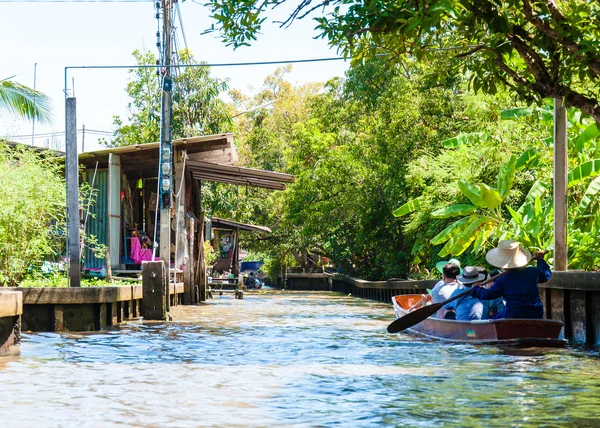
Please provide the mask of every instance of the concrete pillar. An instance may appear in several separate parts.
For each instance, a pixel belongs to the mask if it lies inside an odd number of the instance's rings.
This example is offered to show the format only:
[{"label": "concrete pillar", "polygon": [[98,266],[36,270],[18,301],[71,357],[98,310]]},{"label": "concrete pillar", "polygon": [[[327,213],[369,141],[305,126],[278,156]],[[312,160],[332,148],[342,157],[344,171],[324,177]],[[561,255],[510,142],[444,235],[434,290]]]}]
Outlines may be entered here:
[{"label": "concrete pillar", "polygon": [[165,320],[166,318],[168,299],[168,285],[165,279],[166,270],[162,261],[155,262],[142,262],[143,306],[143,318],[146,320]]},{"label": "concrete pillar", "polygon": [[566,110],[561,99],[555,99],[554,102],[554,270],[559,271],[566,271],[568,266],[567,253],[567,196],[568,174],[568,151],[567,128],[567,121]]},{"label": "concrete pillar", "polygon": [[54,324],[53,326],[54,332],[61,332],[65,330],[64,321],[64,309],[62,305],[53,305],[54,315]]},{"label": "concrete pillar", "polygon": [[581,343],[586,343],[586,306],[585,291],[570,290],[570,300],[569,298],[570,312],[571,338],[575,341]]},{"label": "concrete pillar", "polygon": [[80,237],[79,214],[79,182],[78,159],[77,131],[76,122],[76,99],[70,97],[66,99],[65,109],[66,121],[66,129],[65,136],[66,144],[65,148],[66,162],[67,209],[67,247],[68,261],[69,285],[73,287],[80,287],[81,272],[80,265]]}]

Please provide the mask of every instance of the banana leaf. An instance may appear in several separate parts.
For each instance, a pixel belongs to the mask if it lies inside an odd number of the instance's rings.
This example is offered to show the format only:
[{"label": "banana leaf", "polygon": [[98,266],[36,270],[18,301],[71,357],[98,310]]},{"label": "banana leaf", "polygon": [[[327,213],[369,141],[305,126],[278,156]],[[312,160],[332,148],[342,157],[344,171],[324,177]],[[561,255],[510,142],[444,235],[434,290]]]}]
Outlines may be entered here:
[{"label": "banana leaf", "polygon": [[476,132],[470,133],[461,134],[455,137],[442,141],[444,148],[452,148],[472,143],[475,143],[485,138],[485,133],[481,132]]},{"label": "banana leaf", "polygon": [[600,136],[600,128],[599,130],[598,125],[595,121],[579,134],[575,141],[576,151],[580,151],[584,148],[584,144],[588,141]]},{"label": "banana leaf", "polygon": [[482,183],[479,186],[479,192],[478,192],[481,196],[481,206],[482,206],[490,210],[493,210],[499,206],[502,202],[502,198],[497,190],[494,189]]},{"label": "banana leaf", "polygon": [[569,188],[578,184],[585,179],[590,178],[596,176],[600,174],[600,159],[595,159],[583,163],[579,165],[569,172],[568,177],[568,186]]},{"label": "banana leaf", "polygon": [[421,198],[419,197],[409,201],[400,207],[395,210],[394,210],[392,214],[396,217],[401,217],[405,215],[413,212],[421,208]]},{"label": "banana leaf", "polygon": [[519,157],[516,162],[515,167],[516,170],[520,170],[525,168],[528,166],[533,162],[538,159],[538,156],[535,150],[531,149],[527,149],[529,150],[524,151]]},{"label": "banana leaf", "polygon": [[600,190],[600,177],[598,177],[591,182],[583,196],[578,206],[577,211],[577,215],[581,215],[586,211],[588,207]]},{"label": "banana leaf", "polygon": [[498,184],[497,186],[501,201],[505,199],[509,192],[512,186],[514,180],[516,164],[517,160],[513,154],[508,161],[503,163],[500,168],[498,175]]},{"label": "banana leaf", "polygon": [[463,180],[458,180],[458,186],[460,190],[472,203],[474,205],[478,207],[482,206],[482,197],[478,190],[467,183]]},{"label": "banana leaf", "polygon": [[432,245],[438,245],[451,239],[459,234],[467,227],[469,220],[475,216],[469,216],[454,222],[448,226],[441,232],[430,240]]},{"label": "banana leaf", "polygon": [[451,254],[457,256],[463,253],[477,237],[477,231],[489,220],[485,217],[476,217],[464,230],[455,240],[451,250]]},{"label": "banana leaf", "polygon": [[473,205],[467,204],[459,204],[439,209],[431,213],[432,216],[438,218],[445,218],[454,217],[462,215],[466,215],[471,213],[478,208]]},{"label": "banana leaf", "polygon": [[523,204],[517,211],[522,215],[526,204],[530,203],[531,201],[535,200],[536,197],[540,197],[548,191],[549,187],[542,182],[538,180],[532,185],[527,195]]},{"label": "banana leaf", "polygon": [[553,121],[554,117],[553,112],[539,108],[533,107],[526,108],[514,108],[502,111],[501,114],[501,120],[513,120],[528,116],[536,113],[541,115],[541,120],[546,121]]}]

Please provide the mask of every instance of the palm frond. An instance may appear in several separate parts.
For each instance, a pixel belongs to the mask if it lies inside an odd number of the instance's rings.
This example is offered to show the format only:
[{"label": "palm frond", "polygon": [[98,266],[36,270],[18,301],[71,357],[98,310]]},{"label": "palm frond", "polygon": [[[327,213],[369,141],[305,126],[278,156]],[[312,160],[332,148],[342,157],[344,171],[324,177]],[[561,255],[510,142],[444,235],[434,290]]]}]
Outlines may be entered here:
[{"label": "palm frond", "polygon": [[34,119],[42,123],[50,123],[52,118],[51,99],[43,93],[11,80],[11,78],[0,80],[0,109],[8,111],[19,117],[30,120]]}]

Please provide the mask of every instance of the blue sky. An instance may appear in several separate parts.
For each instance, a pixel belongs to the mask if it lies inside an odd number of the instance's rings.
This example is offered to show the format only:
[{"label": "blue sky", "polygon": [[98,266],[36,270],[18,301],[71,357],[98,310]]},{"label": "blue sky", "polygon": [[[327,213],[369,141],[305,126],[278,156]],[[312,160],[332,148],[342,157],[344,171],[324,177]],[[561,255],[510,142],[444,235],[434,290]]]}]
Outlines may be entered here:
[{"label": "blue sky", "polygon": [[[0,1],[0,13],[4,20],[0,28],[2,61],[0,67],[0,78],[15,76],[14,80],[33,87],[34,63],[37,63],[37,88],[53,98],[54,122],[49,126],[36,125],[36,133],[64,132],[64,66],[87,65],[129,65],[133,63],[131,53],[136,49],[146,49],[155,52],[157,24],[153,2],[117,3],[62,2],[44,3],[29,2],[17,3]],[[188,0],[180,5],[188,47],[198,59],[209,63],[248,62],[327,57],[337,56],[335,50],[329,49],[325,40],[315,39],[314,22],[306,19],[284,30],[269,22],[286,17],[284,9],[269,18],[262,34],[252,46],[234,50],[227,46],[215,35],[200,35],[211,23],[208,9],[198,3]],[[77,128],[112,131],[112,115],[126,116],[128,100],[124,90],[128,77],[127,70],[69,70],[68,86],[70,90],[73,78],[78,111]],[[213,76],[229,79],[230,86],[249,93],[260,88],[265,77],[276,69],[275,65],[213,68]],[[295,64],[289,80],[294,83],[327,80],[335,76],[341,76],[347,68],[347,63],[340,61],[317,63]],[[32,124],[11,118],[3,112],[0,121],[0,136],[31,134]],[[86,134],[85,151],[98,148],[97,137]],[[36,145],[44,145],[45,139],[36,139]],[[31,138],[14,140],[30,143]]]}]

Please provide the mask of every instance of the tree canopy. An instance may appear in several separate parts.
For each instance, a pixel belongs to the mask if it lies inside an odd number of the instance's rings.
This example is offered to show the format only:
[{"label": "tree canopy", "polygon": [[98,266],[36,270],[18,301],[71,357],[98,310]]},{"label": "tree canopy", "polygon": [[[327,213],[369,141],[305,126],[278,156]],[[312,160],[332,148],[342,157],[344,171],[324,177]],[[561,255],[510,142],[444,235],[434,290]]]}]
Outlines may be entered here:
[{"label": "tree canopy", "polygon": [[[173,139],[201,135],[207,135],[228,131],[231,123],[231,119],[226,105],[218,96],[228,89],[227,82],[213,77],[208,67],[190,67],[181,71],[177,68],[173,80],[172,103],[172,125]],[[133,77],[128,83],[126,91],[130,98],[128,124],[119,116],[114,116],[115,136],[113,140],[103,142],[109,146],[122,146],[160,141],[161,93],[158,76],[154,68],[138,68],[129,70]],[[138,65],[156,64],[156,56],[150,52],[141,52],[136,50],[133,54]],[[187,51],[180,51],[179,56],[183,63],[195,63],[194,57]]]},{"label": "tree canopy", "polygon": [[237,47],[249,44],[260,31],[269,11],[286,3],[292,7],[292,12],[281,25],[291,25],[294,20],[313,16],[319,36],[328,38],[330,45],[339,48],[345,56],[357,59],[383,53],[401,62],[406,56],[431,57],[437,52],[451,52],[452,56],[443,74],[465,71],[474,89],[493,94],[502,86],[508,87],[522,99],[530,102],[548,98],[563,98],[568,106],[576,107],[600,122],[600,2],[585,0],[351,0],[208,0],[217,24],[211,30],[220,31],[227,43]]}]

